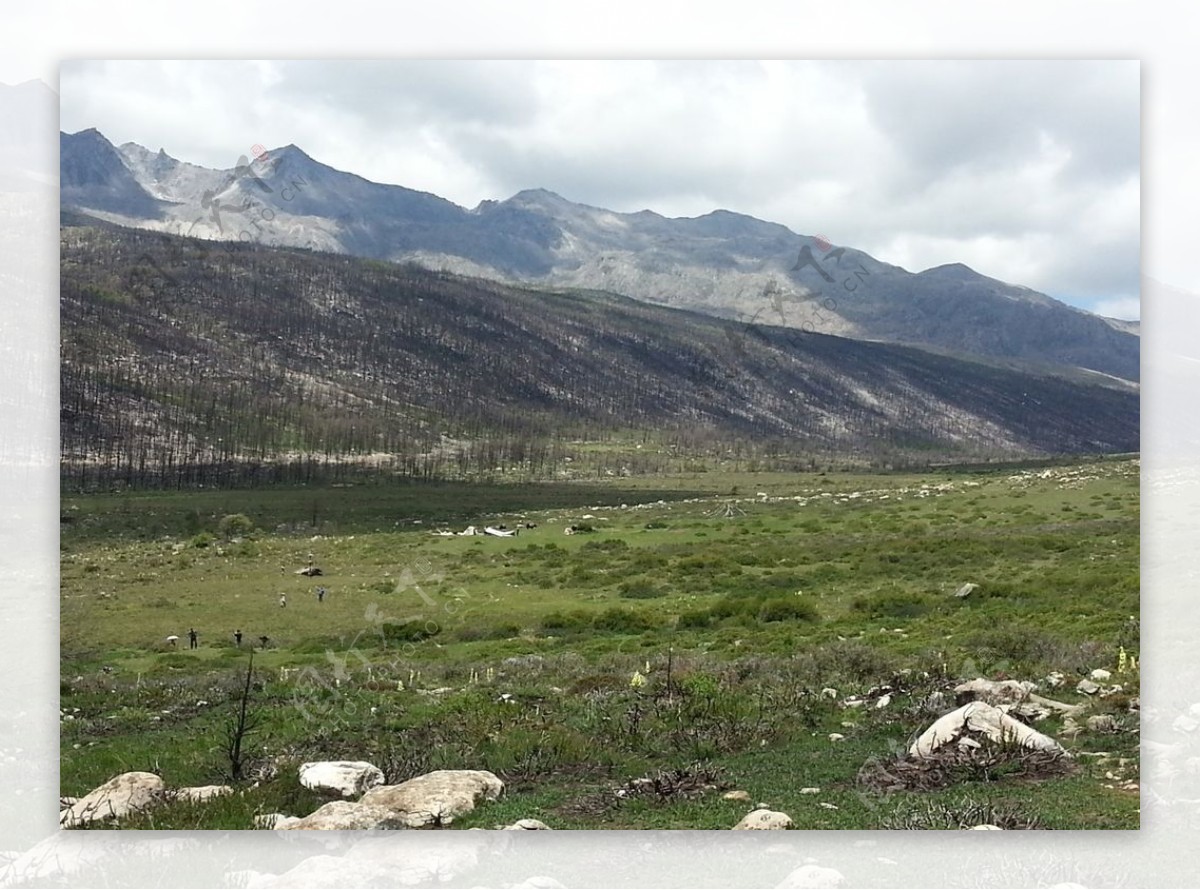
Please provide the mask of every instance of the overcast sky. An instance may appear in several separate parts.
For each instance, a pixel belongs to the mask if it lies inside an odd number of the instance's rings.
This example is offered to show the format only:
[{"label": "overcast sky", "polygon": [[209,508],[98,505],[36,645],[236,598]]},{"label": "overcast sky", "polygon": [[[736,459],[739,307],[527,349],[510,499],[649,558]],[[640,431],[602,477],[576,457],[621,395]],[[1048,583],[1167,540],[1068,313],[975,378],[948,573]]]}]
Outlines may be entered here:
[{"label": "overcast sky", "polygon": [[1125,318],[1139,317],[1139,66],[1137,62],[352,62],[65,62],[60,73],[61,126],[67,133],[95,126],[117,145],[130,140],[204,166],[229,168],[256,144],[271,148],[294,142],[318,161],[379,181],[429,191],[468,207],[538,186],[572,200],[622,211],[651,209],[668,216],[696,216],[720,207],[784,224],[800,234],[819,234],[914,271],[949,262],[964,262],[984,274],[1037,289],[1094,311]]}]

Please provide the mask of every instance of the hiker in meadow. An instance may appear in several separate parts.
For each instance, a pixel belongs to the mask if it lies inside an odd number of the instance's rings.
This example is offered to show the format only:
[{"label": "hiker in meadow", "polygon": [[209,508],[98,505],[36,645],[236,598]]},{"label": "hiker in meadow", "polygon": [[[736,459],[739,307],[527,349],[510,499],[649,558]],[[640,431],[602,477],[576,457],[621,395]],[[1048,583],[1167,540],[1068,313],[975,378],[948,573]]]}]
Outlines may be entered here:
[{"label": "hiker in meadow", "polygon": [[323,602],[326,593],[326,589],[322,586],[317,588],[317,593],[318,603]]},{"label": "hiker in meadow", "polygon": [[191,628],[188,633],[189,641],[190,645],[189,648],[194,649],[198,648],[198,635],[194,628]]},{"label": "hiker in meadow", "polygon": [[240,629],[236,629],[233,635],[235,640],[235,645],[240,649],[243,634]]}]

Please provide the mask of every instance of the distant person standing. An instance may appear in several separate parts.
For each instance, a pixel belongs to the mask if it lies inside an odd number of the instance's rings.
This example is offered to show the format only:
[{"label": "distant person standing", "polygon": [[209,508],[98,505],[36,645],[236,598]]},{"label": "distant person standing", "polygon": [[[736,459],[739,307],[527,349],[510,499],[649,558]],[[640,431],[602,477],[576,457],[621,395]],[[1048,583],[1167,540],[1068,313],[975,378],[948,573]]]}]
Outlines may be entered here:
[{"label": "distant person standing", "polygon": [[188,631],[189,643],[189,648],[194,649],[198,648],[198,634],[194,628],[193,628]]},{"label": "distant person standing", "polygon": [[242,640],[243,635],[241,630],[237,629],[234,633],[235,645],[240,648]]},{"label": "distant person standing", "polygon": [[265,650],[269,641],[269,637],[266,635],[262,635],[259,639],[261,644],[261,648]]},{"label": "distant person standing", "polygon": [[318,603],[323,602],[326,592],[327,592],[325,587],[321,586],[317,588],[317,593]]},{"label": "distant person standing", "polygon": [[281,608],[287,607],[287,602],[286,593],[281,593],[279,597],[279,604]]}]

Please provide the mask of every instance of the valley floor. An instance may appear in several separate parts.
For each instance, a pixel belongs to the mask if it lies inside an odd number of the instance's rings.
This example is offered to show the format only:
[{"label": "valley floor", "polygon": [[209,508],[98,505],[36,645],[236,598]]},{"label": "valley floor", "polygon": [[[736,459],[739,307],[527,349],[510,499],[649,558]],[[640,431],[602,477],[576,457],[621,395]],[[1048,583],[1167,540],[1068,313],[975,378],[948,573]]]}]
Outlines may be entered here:
[{"label": "valley floor", "polygon": [[[296,780],[300,762],[359,759],[379,766],[390,785],[436,769],[487,769],[505,781],[505,795],[454,820],[452,828],[493,827],[532,817],[554,828],[730,828],[759,803],[788,814],[797,829],[956,828],[987,822],[1006,828],[1138,828],[1138,460],[1114,458],[1047,467],[949,470],[921,475],[703,473],[550,486],[398,485],[72,496],[63,499],[61,632],[62,794],[78,798],[123,771],[155,771],[172,788],[230,782],[236,792],[204,803],[168,802],[119,821],[118,827],[244,829],[266,812],[305,816],[326,800]],[[1067,747],[1072,759],[1050,766],[1006,749],[914,771],[904,753],[918,733],[955,705],[954,685],[976,678],[1034,680],[1043,694],[1082,708],[1075,721],[1052,715],[1031,724]],[[249,731],[235,765],[226,744],[253,650]],[[471,525],[521,528],[515,537],[436,535]],[[1111,673],[1095,695],[1075,689],[1097,669]]]}]

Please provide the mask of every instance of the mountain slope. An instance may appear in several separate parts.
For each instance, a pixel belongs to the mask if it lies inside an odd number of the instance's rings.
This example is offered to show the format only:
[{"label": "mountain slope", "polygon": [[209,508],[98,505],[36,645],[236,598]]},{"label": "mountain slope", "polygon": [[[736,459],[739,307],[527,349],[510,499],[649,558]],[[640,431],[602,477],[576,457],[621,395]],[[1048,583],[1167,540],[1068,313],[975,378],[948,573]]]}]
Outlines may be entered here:
[{"label": "mountain slope", "polygon": [[[130,142],[119,151],[129,179],[175,203],[156,215],[126,196],[117,200],[111,193],[116,172],[92,186],[74,181],[63,193],[64,206],[97,212],[114,222],[203,237],[305,247],[391,261],[417,261],[428,267],[534,285],[605,290],[664,305],[864,339],[927,345],[967,354],[1039,361],[1087,369],[1129,380],[1138,380],[1140,342],[1136,332],[1023,287],[1005,284],[956,264],[915,274],[850,248],[836,248],[778,225],[722,210],[694,219],[668,219],[652,212],[620,213],[574,203],[545,190],[526,190],[504,201],[486,201],[470,211],[430,194],[372,182],[318,163],[294,145],[274,150],[260,160],[221,172],[192,167],[186,180],[164,158]],[[64,171],[113,166],[101,137],[91,131],[64,139]]]},{"label": "mountain slope", "polygon": [[740,324],[594,292],[546,293],[404,266],[293,250],[224,245],[105,226],[68,224],[62,233],[62,443],[66,461],[132,466],[274,459],[287,454],[429,453],[454,440],[469,449],[502,439],[544,448],[547,443],[630,432],[728,442],[795,454],[850,456],[969,456],[1136,450],[1139,396],[1134,392],[1024,373],[898,346]]}]

